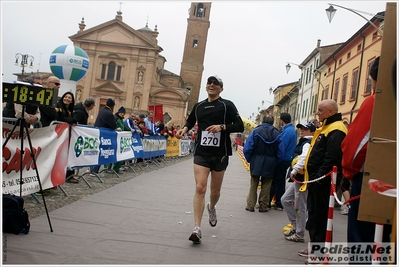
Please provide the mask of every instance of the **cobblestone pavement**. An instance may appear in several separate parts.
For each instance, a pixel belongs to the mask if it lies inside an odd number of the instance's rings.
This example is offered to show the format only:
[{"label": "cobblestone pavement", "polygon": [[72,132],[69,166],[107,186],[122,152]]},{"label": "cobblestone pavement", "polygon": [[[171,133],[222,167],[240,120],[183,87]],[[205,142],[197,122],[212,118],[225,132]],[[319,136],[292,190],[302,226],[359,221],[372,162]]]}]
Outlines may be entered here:
[{"label": "cobblestone pavement", "polygon": [[[103,173],[104,177],[101,178],[102,182],[96,177],[92,177],[88,175],[83,176],[91,186],[91,188],[85,183],[83,179],[75,175],[75,176],[79,181],[79,183],[65,183],[62,187],[68,196],[65,195],[60,188],[49,190],[44,197],[48,212],[58,209],[85,197],[104,190],[118,184],[134,178],[140,174],[165,167],[191,158],[192,154],[183,157],[167,158],[161,162],[153,162],[147,165],[140,163],[132,164],[133,169],[126,170],[123,174],[119,174],[119,177],[112,173]],[[30,219],[46,214],[46,210],[44,204],[42,196],[37,196],[37,197],[41,203],[39,203],[30,195],[23,197],[25,201],[25,208],[27,211]],[[83,168],[79,172],[80,175],[84,173],[87,168]]]}]

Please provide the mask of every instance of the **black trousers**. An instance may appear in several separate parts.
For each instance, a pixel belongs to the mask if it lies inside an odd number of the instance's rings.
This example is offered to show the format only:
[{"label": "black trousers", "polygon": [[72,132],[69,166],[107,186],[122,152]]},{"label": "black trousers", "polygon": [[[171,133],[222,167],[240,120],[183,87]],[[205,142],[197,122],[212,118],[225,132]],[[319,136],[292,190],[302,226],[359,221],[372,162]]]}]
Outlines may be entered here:
[{"label": "black trousers", "polygon": [[312,242],[325,242],[327,225],[328,217],[328,213],[330,193],[331,178],[327,177],[319,181],[308,185],[308,220],[307,224],[311,243]]},{"label": "black trousers", "polygon": [[270,200],[269,207],[274,195],[276,196],[276,200],[275,203],[278,207],[283,208],[283,207],[281,203],[281,198],[285,192],[285,188],[286,174],[288,168],[290,167],[291,163],[290,161],[283,161],[278,164],[277,165],[275,169],[271,187],[270,192]]}]

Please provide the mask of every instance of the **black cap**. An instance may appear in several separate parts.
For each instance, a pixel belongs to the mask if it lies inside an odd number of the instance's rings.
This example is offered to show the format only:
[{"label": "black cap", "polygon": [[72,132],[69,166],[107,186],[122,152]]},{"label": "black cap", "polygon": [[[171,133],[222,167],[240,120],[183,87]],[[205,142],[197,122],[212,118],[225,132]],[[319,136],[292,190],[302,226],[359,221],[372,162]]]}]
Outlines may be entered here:
[{"label": "black cap", "polygon": [[106,106],[111,107],[115,106],[115,103],[113,99],[109,98],[108,98],[106,102]]},{"label": "black cap", "polygon": [[303,123],[298,123],[296,126],[296,128],[306,128],[310,130],[311,132],[315,132],[316,128],[316,126],[311,122],[305,122]]}]

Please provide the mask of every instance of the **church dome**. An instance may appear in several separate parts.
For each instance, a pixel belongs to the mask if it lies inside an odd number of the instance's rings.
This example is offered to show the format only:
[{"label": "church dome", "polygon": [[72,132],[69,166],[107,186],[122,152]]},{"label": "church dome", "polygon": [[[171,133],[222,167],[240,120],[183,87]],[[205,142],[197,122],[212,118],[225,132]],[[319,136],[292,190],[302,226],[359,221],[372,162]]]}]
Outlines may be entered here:
[{"label": "church dome", "polygon": [[142,31],[155,32],[152,30],[148,27],[148,23],[146,23],[146,26],[140,29],[138,29],[138,31]]}]

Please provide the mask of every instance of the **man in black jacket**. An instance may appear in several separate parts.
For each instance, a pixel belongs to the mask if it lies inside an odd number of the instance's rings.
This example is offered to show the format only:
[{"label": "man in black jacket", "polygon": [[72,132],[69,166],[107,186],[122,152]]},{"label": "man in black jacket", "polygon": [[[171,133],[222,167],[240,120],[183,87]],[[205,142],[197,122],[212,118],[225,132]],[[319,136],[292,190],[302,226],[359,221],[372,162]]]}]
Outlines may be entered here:
[{"label": "man in black jacket", "polygon": [[95,122],[94,127],[101,128],[107,128],[115,130],[117,129],[117,125],[114,116],[113,111],[115,104],[114,100],[110,98],[108,98],[106,102],[106,106],[102,108],[99,112]]},{"label": "man in black jacket", "polygon": [[[54,107],[46,106],[41,106],[39,107],[41,114],[41,118],[40,120],[42,124],[42,127],[46,127],[50,125],[52,121],[56,121],[58,117],[58,115]],[[58,89],[60,89],[61,85],[60,79],[58,77],[54,76],[49,76],[47,79],[47,88]]]},{"label": "man in black jacket", "polygon": [[[102,108],[99,112],[95,122],[94,127],[101,128],[108,128],[113,130],[117,130],[117,125],[115,120],[114,117],[113,111],[115,104],[114,100],[110,98],[108,98],[106,102],[106,106]],[[91,168],[91,172],[98,173],[99,169],[100,169],[101,165],[96,165],[98,166],[94,166]]]},{"label": "man in black jacket", "polygon": [[[305,162],[305,180],[311,181],[321,177],[331,172],[335,165],[338,170],[338,175],[342,175],[342,165],[341,167],[342,155],[341,144],[347,134],[347,129],[343,123],[341,113],[338,113],[338,105],[333,99],[325,99],[318,104],[318,109],[316,113],[322,126],[316,130],[311,142],[311,147]],[[308,188],[308,228],[311,243],[324,243],[326,240],[326,234],[330,193],[331,179],[330,175],[316,182],[309,183]],[[298,252],[299,255],[305,257],[312,253],[310,250],[306,249]]]},{"label": "man in black jacket", "polygon": [[77,120],[78,124],[85,125],[87,125],[88,121],[88,116],[89,116],[88,112],[93,109],[95,105],[95,101],[94,98],[88,97],[83,103],[81,102],[76,104],[74,107],[73,117]]}]

